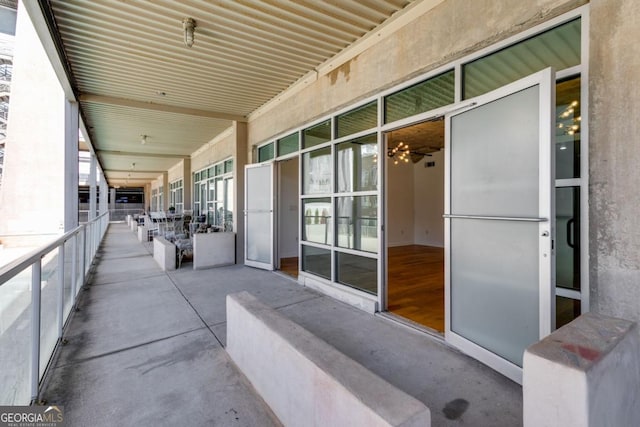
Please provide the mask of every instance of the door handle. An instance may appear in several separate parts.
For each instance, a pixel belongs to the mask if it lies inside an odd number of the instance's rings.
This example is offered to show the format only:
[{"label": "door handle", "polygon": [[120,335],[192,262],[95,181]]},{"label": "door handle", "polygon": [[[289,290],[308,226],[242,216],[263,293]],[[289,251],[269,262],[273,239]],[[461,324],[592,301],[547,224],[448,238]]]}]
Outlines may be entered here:
[{"label": "door handle", "polygon": [[568,221],[567,220],[566,229],[566,238],[567,244],[570,248],[574,248],[575,243],[573,241],[573,231],[574,227],[572,226],[575,224],[575,220],[576,219],[572,218]]}]

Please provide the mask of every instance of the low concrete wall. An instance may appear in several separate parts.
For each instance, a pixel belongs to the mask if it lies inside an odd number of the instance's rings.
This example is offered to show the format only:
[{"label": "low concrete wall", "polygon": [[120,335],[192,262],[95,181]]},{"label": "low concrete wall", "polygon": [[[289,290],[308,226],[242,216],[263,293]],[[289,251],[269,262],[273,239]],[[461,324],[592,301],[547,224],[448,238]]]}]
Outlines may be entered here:
[{"label": "low concrete wall", "polygon": [[566,427],[635,426],[640,422],[640,334],[636,323],[592,313],[586,313],[527,349],[524,355],[523,368],[523,383],[524,423],[525,427],[561,426]]},{"label": "low concrete wall", "polygon": [[201,269],[229,265],[235,263],[235,233],[229,232],[219,232],[215,233],[198,233],[193,235],[193,269]]},{"label": "low concrete wall", "polygon": [[227,296],[227,352],[284,425],[291,426],[368,426],[430,426],[430,411],[423,403],[398,389],[301,327],[260,302],[247,292]]},{"label": "low concrete wall", "polygon": [[142,225],[141,225],[137,227],[137,232],[138,240],[141,242],[147,242],[148,240],[148,230],[146,226]]},{"label": "low concrete wall", "polygon": [[153,255],[154,259],[158,264],[163,271],[171,271],[176,269],[176,246],[172,243],[164,238],[160,236],[155,236],[153,243]]}]

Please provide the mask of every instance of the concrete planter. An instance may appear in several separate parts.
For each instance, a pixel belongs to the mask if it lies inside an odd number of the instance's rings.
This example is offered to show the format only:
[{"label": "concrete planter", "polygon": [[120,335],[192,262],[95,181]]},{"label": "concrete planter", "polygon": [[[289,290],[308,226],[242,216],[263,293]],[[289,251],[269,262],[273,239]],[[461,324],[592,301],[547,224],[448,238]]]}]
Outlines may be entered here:
[{"label": "concrete planter", "polygon": [[198,233],[193,236],[193,269],[202,269],[227,265],[235,264],[235,233],[229,232],[219,232],[215,233]]}]

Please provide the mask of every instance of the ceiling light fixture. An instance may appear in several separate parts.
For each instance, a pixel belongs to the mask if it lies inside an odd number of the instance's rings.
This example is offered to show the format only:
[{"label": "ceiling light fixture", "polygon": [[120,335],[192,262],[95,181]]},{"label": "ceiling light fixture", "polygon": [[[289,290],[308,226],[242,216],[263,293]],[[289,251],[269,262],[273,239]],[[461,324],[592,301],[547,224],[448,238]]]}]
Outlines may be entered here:
[{"label": "ceiling light fixture", "polygon": [[441,149],[438,147],[425,147],[426,151],[417,151],[411,150],[408,144],[403,142],[399,142],[394,148],[387,150],[387,155],[393,162],[396,165],[400,163],[408,163],[410,159],[413,163],[417,163],[421,160],[426,156],[430,157],[433,156],[429,153],[435,152]]},{"label": "ceiling light fixture", "polygon": [[148,142],[147,141],[148,136],[146,135],[141,135],[141,139],[140,142],[143,146],[144,145]]},{"label": "ceiling light fixture", "polygon": [[194,40],[194,34],[196,26],[196,21],[193,19],[188,17],[184,18],[182,22],[184,34],[184,42],[187,47],[192,47]]}]

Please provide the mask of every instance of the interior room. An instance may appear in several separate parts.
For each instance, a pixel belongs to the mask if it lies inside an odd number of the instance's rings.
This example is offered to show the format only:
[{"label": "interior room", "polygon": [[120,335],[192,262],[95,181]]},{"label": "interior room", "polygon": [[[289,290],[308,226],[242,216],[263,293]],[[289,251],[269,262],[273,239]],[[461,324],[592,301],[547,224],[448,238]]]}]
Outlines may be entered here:
[{"label": "interior room", "polygon": [[278,224],[277,231],[277,268],[284,273],[296,277],[298,276],[298,202],[299,198],[298,181],[298,168],[299,160],[297,156],[286,160],[276,162],[276,169],[278,186],[277,209],[277,220]]},{"label": "interior room", "polygon": [[443,334],[444,327],[444,221],[442,216],[444,212],[444,120],[439,118],[386,133],[387,167],[386,195],[387,227],[386,231],[387,253],[387,310],[391,313]]}]

